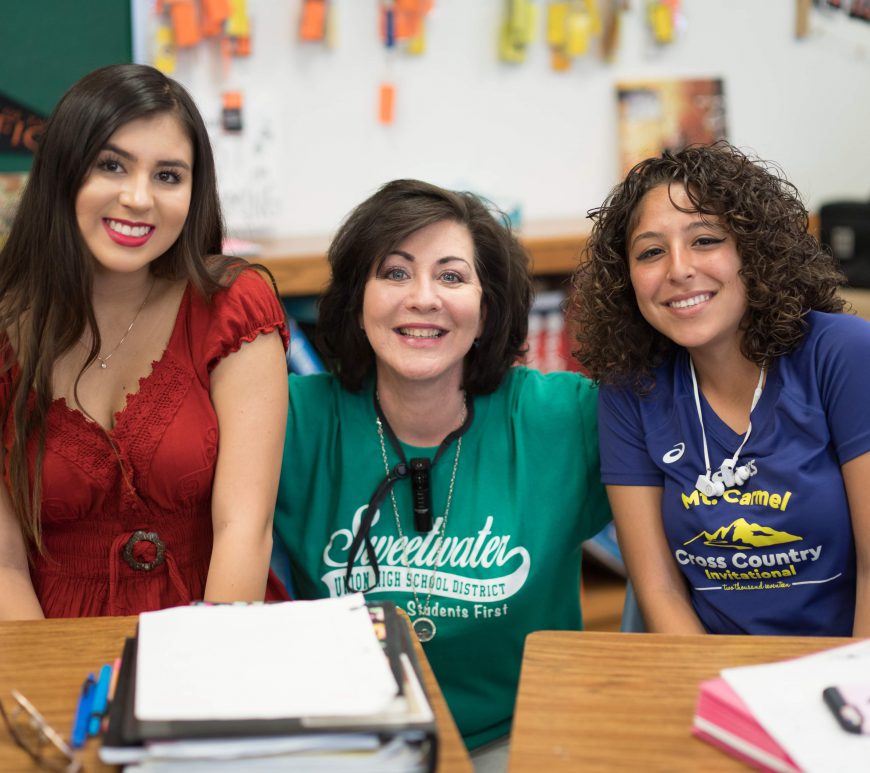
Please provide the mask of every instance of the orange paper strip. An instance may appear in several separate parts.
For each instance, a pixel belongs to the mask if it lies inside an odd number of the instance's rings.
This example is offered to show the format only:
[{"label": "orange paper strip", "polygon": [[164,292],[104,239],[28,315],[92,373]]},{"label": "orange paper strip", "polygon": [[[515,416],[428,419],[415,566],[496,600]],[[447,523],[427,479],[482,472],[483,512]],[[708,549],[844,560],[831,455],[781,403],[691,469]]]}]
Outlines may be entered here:
[{"label": "orange paper strip", "polygon": [[302,10],[302,14],[300,22],[299,35],[300,39],[304,41],[319,41],[323,40],[325,33],[326,11],[326,3],[322,0],[305,0]]},{"label": "orange paper strip", "polygon": [[224,23],[229,15],[229,4],[228,0],[202,0],[202,35],[205,37],[213,37],[222,33]]},{"label": "orange paper strip", "polygon": [[392,124],[394,120],[395,88],[393,84],[389,83],[382,83],[380,87],[379,98],[379,120],[381,124],[388,125]]},{"label": "orange paper strip", "polygon": [[177,0],[171,4],[170,13],[176,47],[188,47],[193,46],[200,42],[201,38],[197,8],[192,0],[181,2]]}]

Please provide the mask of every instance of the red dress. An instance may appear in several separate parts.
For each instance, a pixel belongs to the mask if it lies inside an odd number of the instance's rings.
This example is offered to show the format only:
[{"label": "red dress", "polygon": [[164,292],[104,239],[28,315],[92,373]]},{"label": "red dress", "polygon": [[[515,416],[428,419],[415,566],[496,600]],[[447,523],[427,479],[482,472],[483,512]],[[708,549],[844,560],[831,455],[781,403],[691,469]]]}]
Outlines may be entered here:
[{"label": "red dress", "polygon": [[[217,292],[210,305],[188,285],[184,293],[167,349],[116,417],[115,427],[108,432],[60,399],[53,401],[48,412],[43,478],[42,524],[45,555],[35,556],[30,575],[46,617],[126,615],[188,603],[203,597],[212,546],[211,492],[219,442],[217,417],[209,395],[209,374],[222,358],[266,331],[279,330],[286,349],[288,338],[281,306],[270,287],[253,271],[245,270],[230,288]],[[9,399],[10,372],[0,378],[0,400]],[[286,598],[272,578],[268,598]],[[6,448],[10,447],[11,428],[7,425]]]}]

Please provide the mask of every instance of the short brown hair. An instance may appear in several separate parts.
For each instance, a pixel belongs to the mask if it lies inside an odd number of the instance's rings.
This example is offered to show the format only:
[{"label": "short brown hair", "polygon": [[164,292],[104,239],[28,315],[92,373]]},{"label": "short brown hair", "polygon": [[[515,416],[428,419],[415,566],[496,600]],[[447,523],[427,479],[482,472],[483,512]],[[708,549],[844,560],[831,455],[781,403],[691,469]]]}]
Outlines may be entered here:
[{"label": "short brown hair", "polygon": [[374,353],[359,324],[365,288],[371,269],[408,237],[426,226],[443,221],[455,221],[469,229],[475,251],[475,267],[482,285],[482,307],[485,311],[484,327],[477,345],[466,355],[462,387],[471,394],[487,394],[496,389],[508,369],[524,351],[532,292],[528,255],[512,233],[506,216],[474,194],[446,190],[425,182],[407,179],[388,182],[348,216],[330,245],[328,258],[331,269],[331,283],[320,299],[316,340],[327,365],[339,378],[345,388],[357,392],[375,365]]}]

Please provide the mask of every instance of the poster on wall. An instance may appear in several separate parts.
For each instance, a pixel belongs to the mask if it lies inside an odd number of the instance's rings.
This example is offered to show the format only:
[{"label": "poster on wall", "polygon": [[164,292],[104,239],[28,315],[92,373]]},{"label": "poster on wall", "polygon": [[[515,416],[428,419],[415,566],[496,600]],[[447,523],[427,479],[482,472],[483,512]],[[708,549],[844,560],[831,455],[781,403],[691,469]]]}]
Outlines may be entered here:
[{"label": "poster on wall", "polygon": [[648,157],[658,155],[665,150],[677,150],[690,144],[707,144],[726,138],[724,86],[722,79],[679,79],[617,83],[618,113],[618,134],[621,176],[625,175],[636,163]]}]

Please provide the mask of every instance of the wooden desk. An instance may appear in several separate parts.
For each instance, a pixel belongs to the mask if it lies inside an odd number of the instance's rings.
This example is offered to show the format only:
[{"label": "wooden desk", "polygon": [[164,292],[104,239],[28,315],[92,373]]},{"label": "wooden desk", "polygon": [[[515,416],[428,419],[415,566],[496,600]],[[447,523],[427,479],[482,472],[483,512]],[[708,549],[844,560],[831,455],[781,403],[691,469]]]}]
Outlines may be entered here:
[{"label": "wooden desk", "polygon": [[703,771],[707,773],[746,771],[746,766],[689,734],[700,681],[717,676],[724,667],[770,662],[849,643],[851,639],[742,636],[672,636],[668,635],[546,631],[530,634],[526,643],[513,728],[509,766],[510,773],[568,771]]},{"label": "wooden desk", "polygon": [[[68,739],[72,719],[82,682],[89,672],[97,671],[103,663],[110,662],[120,654],[124,638],[134,634],[137,617],[121,617],[0,623],[0,693],[5,705],[11,689],[17,689],[30,699],[45,718],[61,735]],[[420,646],[415,640],[424,674],[424,680],[432,700],[440,735],[438,771],[472,771],[467,752]],[[6,773],[31,773],[38,769],[26,754],[15,745],[4,728],[0,726],[0,769]],[[97,755],[99,742],[91,738],[81,754],[87,772],[116,770],[99,762]]]}]

